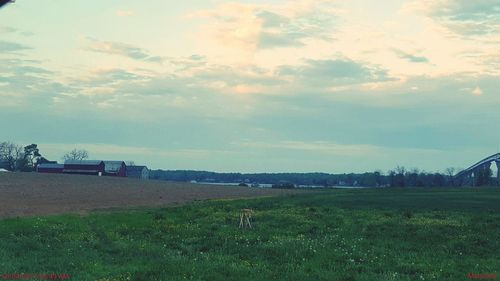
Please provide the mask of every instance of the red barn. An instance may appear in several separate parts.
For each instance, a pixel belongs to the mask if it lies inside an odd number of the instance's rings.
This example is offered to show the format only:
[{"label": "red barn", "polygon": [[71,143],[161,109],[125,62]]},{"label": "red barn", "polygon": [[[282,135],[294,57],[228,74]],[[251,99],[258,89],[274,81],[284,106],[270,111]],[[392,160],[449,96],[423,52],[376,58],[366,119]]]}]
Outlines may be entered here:
[{"label": "red barn", "polygon": [[63,173],[64,168],[64,164],[50,163],[44,163],[37,165],[37,172],[40,173]]},{"label": "red barn", "polygon": [[63,173],[70,174],[95,175],[105,175],[105,166],[104,161],[98,160],[67,160],[64,164],[64,168]]}]

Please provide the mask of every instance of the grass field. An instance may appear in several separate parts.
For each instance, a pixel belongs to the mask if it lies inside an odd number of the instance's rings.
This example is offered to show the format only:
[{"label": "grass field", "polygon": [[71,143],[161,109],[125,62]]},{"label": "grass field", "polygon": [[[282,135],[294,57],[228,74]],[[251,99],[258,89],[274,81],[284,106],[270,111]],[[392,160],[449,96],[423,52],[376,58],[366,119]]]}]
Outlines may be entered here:
[{"label": "grass field", "polygon": [[[292,195],[285,197],[236,200],[205,201],[179,207],[156,209],[136,209],[84,215],[64,215],[0,220],[0,274],[13,273],[65,273],[72,275],[72,280],[371,280],[469,280],[467,273],[498,275],[500,267],[500,188],[483,188],[479,189],[434,189],[334,190]],[[243,208],[254,208],[254,229],[238,229],[238,211]]]}]

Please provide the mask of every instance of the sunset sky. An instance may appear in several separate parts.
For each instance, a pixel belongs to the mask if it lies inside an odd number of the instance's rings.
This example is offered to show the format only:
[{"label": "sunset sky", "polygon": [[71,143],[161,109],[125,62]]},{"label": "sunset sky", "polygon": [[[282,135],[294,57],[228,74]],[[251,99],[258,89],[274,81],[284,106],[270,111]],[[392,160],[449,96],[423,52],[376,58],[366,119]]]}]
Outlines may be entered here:
[{"label": "sunset sky", "polygon": [[271,1],[205,1],[50,0],[38,1],[18,0],[0,9],[0,141],[8,140],[21,144],[38,143],[41,153],[49,159],[60,160],[64,153],[75,148],[88,149],[92,159],[132,160],[152,168],[247,172],[307,172],[314,171],[336,173],[387,170],[399,165],[431,171],[443,170],[448,167],[465,167],[497,151],[500,143],[500,0],[435,0]]}]

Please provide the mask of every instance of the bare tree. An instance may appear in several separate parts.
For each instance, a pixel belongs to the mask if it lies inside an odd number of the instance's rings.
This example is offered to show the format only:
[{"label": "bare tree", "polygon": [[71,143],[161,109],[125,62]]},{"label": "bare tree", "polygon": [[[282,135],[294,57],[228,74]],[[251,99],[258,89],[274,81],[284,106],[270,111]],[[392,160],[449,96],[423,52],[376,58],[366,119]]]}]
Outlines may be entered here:
[{"label": "bare tree", "polygon": [[8,167],[7,167],[9,171],[14,171],[18,170],[18,165],[19,167],[20,163],[24,158],[24,148],[21,146],[11,142],[1,142],[0,145],[0,160],[1,160],[7,163]]},{"label": "bare tree", "polygon": [[456,172],[455,168],[451,167],[447,168],[446,167],[445,174],[447,175],[449,184],[453,186],[455,185],[454,177],[455,175],[455,170]]},{"label": "bare tree", "polygon": [[89,155],[87,151],[82,149],[83,150],[74,149],[73,150],[67,153],[63,156],[63,160],[65,161],[70,160],[83,160],[88,159]]},{"label": "bare tree", "polygon": [[450,168],[446,168],[445,172],[449,177],[453,177],[455,175],[455,171],[456,169],[452,167],[448,167]]},{"label": "bare tree", "polygon": [[399,174],[404,175],[406,172],[406,168],[404,166],[400,166],[398,165],[395,170],[396,174]]},{"label": "bare tree", "polygon": [[451,177],[455,175],[455,168],[451,167],[447,168],[446,167],[445,173],[449,176]]}]

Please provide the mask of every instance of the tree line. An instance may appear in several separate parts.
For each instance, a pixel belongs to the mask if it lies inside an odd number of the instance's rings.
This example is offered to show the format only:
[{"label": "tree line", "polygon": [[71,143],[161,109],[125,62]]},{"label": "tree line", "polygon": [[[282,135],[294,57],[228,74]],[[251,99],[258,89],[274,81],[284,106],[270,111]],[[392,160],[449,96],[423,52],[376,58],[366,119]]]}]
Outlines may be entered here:
[{"label": "tree line", "polygon": [[[30,172],[35,171],[38,165],[44,163],[56,163],[56,161],[51,161],[42,156],[37,144],[31,144],[24,146],[8,141],[0,142],[0,167],[9,171]],[[63,155],[63,161],[70,160],[82,160],[86,159],[90,156],[86,150],[81,150],[75,149]]]},{"label": "tree line", "polygon": [[[191,181],[219,183],[244,183],[248,184],[257,183],[261,183],[270,184],[278,186],[301,186],[299,185],[328,187],[335,186],[352,186],[375,187],[433,187],[456,186],[462,184],[455,180],[454,175],[457,170],[453,168],[446,169],[444,173],[421,171],[417,169],[407,169],[402,166],[398,166],[394,169],[390,170],[386,173],[379,171],[360,173],[346,173],[340,174],[318,173],[220,173],[205,171],[179,170],[156,170],[150,171],[150,179],[187,182]],[[478,185],[492,185],[491,170],[489,174],[478,175]]]}]

